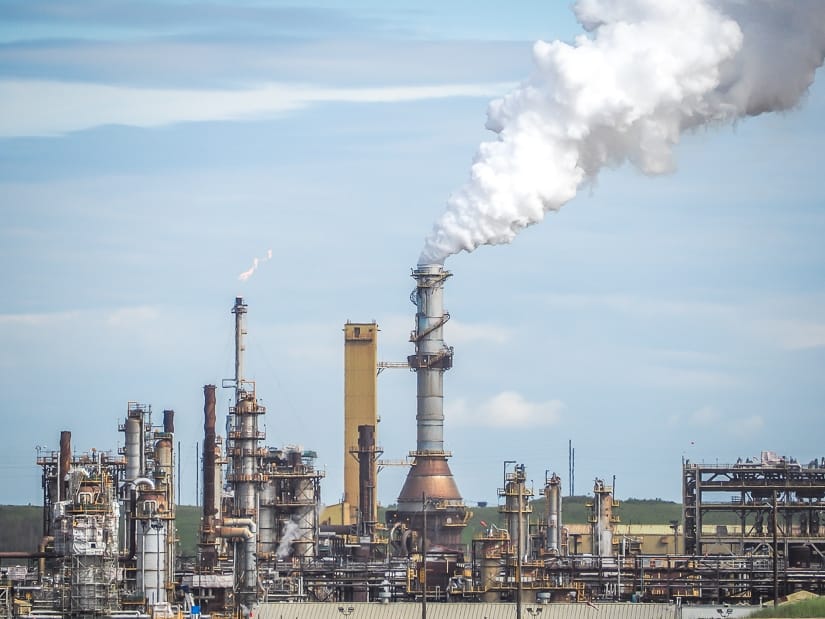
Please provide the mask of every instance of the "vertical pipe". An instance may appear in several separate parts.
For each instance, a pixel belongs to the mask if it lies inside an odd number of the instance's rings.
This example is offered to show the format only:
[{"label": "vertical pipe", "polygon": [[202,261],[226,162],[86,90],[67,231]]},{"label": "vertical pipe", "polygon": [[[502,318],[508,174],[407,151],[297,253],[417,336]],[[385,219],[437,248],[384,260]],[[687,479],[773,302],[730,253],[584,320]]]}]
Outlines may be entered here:
[{"label": "vertical pipe", "polygon": [[66,478],[71,468],[72,451],[71,444],[71,431],[61,431],[60,440],[60,447],[58,467],[58,476],[57,483],[58,501],[65,500],[67,495],[66,488]]},{"label": "vertical pipe", "polygon": [[246,333],[244,317],[247,311],[247,306],[243,301],[243,297],[236,297],[234,306],[232,312],[235,316],[235,371],[236,403],[237,401],[237,392],[241,390],[244,377],[243,358],[245,347],[244,337]]},{"label": "vertical pipe", "polygon": [[375,427],[371,425],[361,425],[357,427],[359,432],[358,445],[359,481],[359,510],[361,523],[360,534],[367,536],[373,536],[376,520],[376,514],[377,508],[375,498]]},{"label": "vertical pipe", "polygon": [[215,508],[215,471],[216,455],[215,451],[216,443],[216,385],[205,385],[203,389],[204,393],[204,430],[203,453],[203,502],[202,507],[203,521],[205,530],[212,530],[214,526]]}]

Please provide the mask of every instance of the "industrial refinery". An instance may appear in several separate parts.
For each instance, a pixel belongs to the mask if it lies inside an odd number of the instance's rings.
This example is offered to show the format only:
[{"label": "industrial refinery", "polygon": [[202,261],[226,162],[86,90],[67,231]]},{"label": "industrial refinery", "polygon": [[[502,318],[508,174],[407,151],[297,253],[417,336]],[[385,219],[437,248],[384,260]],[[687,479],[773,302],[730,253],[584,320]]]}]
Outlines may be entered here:
[{"label": "industrial refinery", "polygon": [[[346,322],[343,328],[345,371],[342,502],[324,507],[320,499],[324,475],[310,446],[268,444],[263,421],[267,413],[244,369],[248,306],[240,296],[233,302],[235,371],[228,385],[235,395],[227,411],[216,410],[216,385],[203,385],[202,507],[196,558],[183,558],[178,550],[175,412],[165,409],[158,424],[149,405],[130,401],[118,426],[124,437],[118,448],[76,452],[68,429],[60,432],[60,451],[38,453],[43,492],[42,541],[37,552],[4,552],[18,564],[3,566],[0,581],[0,617],[335,617],[342,616],[431,617],[462,616],[572,616],[606,605],[638,618],[671,617],[686,607],[717,603],[746,608],[803,590],[823,595],[825,586],[825,461],[804,463],[769,452],[728,465],[682,462],[683,519],[663,526],[625,524],[610,482],[594,479],[587,524],[565,523],[562,478],[552,470],[545,473],[543,487],[533,488],[523,463],[504,461],[501,480],[489,480],[497,489],[500,519],[472,537],[466,527],[471,514],[452,473],[444,440],[444,381],[453,364],[453,350],[445,341],[450,316],[444,305],[445,286],[451,274],[440,265],[420,265],[413,270],[415,319],[410,338],[413,350],[403,365],[416,376],[416,443],[402,463],[410,468],[395,505],[379,517],[377,494],[382,451],[378,442],[377,375],[388,364],[378,361],[378,324]],[[728,525],[708,524],[719,514],[726,514]]]}]

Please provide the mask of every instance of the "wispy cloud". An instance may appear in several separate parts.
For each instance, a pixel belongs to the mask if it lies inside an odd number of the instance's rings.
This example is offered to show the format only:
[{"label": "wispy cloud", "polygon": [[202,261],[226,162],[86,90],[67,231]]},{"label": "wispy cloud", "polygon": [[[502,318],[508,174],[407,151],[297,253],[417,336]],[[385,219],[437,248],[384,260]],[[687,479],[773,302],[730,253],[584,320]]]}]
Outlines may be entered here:
[{"label": "wispy cloud", "polygon": [[143,326],[157,320],[161,317],[161,312],[157,307],[149,306],[134,306],[117,308],[100,312],[88,310],[73,310],[56,312],[5,314],[0,314],[0,327],[36,328],[41,329],[70,327],[75,328],[81,325],[100,324],[108,328],[123,330]]},{"label": "wispy cloud", "polygon": [[453,84],[359,88],[331,88],[320,86],[279,83],[271,83],[243,90],[195,89],[158,89],[71,82],[8,80],[0,82],[0,137],[33,136],[54,136],[106,125],[122,125],[147,128],[186,122],[248,120],[273,117],[323,102],[387,103],[456,97],[491,97],[507,90],[507,84]]},{"label": "wispy cloud", "polygon": [[104,316],[104,320],[106,325],[113,328],[128,329],[154,321],[160,318],[161,314],[158,308],[149,306],[138,306],[136,307],[126,307],[113,310]]},{"label": "wispy cloud", "polygon": [[729,433],[735,437],[742,439],[749,438],[759,434],[763,429],[765,425],[765,421],[763,417],[759,415],[752,415],[750,416],[734,420],[729,426]]},{"label": "wispy cloud", "polygon": [[671,415],[668,421],[671,426],[685,429],[694,428],[698,431],[705,432],[712,428],[716,432],[728,438],[745,439],[758,435],[763,429],[765,425],[765,419],[760,415],[737,416],[733,415],[723,415],[715,406],[705,405],[686,414]]},{"label": "wispy cloud", "polygon": [[31,313],[4,314],[0,314],[0,326],[43,327],[67,323],[82,316],[81,312],[73,311],[67,311],[63,312]]},{"label": "wispy cloud", "polygon": [[555,425],[560,421],[565,406],[560,400],[551,400],[540,402],[531,402],[515,391],[504,391],[476,405],[471,405],[466,399],[456,398],[449,403],[445,415],[450,418],[450,424],[508,428],[540,427]]},{"label": "wispy cloud", "polygon": [[677,300],[622,294],[551,294],[543,297],[548,306],[553,308],[573,310],[596,309],[606,309],[623,313],[648,317],[654,316],[675,317],[681,316],[729,318],[735,316],[735,308],[721,303],[699,302],[692,300]]},{"label": "wispy cloud", "polygon": [[724,326],[731,332],[746,336],[753,341],[767,343],[782,349],[793,351],[825,347],[825,322],[810,319],[810,315],[820,314],[825,308],[822,297],[788,297],[780,303],[775,299],[762,299],[746,304],[703,302],[617,294],[555,294],[542,297],[548,306],[556,309],[576,311],[605,310],[645,319],[653,318],[702,320],[704,324]]},{"label": "wispy cloud", "polygon": [[805,320],[760,320],[753,325],[757,331],[774,340],[778,345],[787,350],[800,350],[820,348],[825,347],[825,323]]},{"label": "wispy cloud", "polygon": [[688,423],[693,426],[706,427],[714,424],[719,418],[718,412],[712,406],[705,406],[692,412],[688,417]]}]

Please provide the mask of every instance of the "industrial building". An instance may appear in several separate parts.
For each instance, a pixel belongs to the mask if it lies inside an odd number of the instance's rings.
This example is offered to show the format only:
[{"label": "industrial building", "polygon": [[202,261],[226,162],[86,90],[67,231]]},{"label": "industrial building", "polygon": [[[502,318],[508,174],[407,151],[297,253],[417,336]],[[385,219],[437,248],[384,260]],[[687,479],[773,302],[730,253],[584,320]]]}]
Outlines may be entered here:
[{"label": "industrial building", "polygon": [[[207,615],[218,617],[420,616],[430,604],[432,617],[463,616],[572,616],[597,603],[631,619],[675,616],[674,604],[754,604],[799,590],[825,592],[825,463],[815,460],[806,465],[765,452],[760,458],[725,466],[683,462],[683,520],[669,525],[625,525],[611,485],[594,479],[587,525],[565,523],[562,479],[548,470],[537,501],[524,464],[506,460],[498,489],[500,519],[471,539],[463,535],[470,515],[452,473],[444,443],[443,382],[453,363],[453,349],[445,343],[444,286],[451,274],[440,265],[420,265],[413,270],[415,321],[410,340],[414,350],[405,363],[378,362],[378,324],[347,322],[344,326],[345,373],[342,502],[320,511],[320,490],[324,474],[315,467],[316,452],[298,445],[268,446],[255,383],[244,376],[247,306],[241,297],[234,302],[235,373],[224,385],[235,392],[226,414],[226,435],[220,437],[214,384],[204,385],[202,508],[196,561],[183,563],[177,553],[174,412],[168,409],[155,426],[150,406],[129,401],[122,424],[123,446],[113,451],[73,452],[70,431],[62,431],[59,451],[38,454],[43,486],[42,542],[38,552],[3,553],[4,558],[30,559],[26,568],[3,568],[0,580],[0,617],[169,617]],[[410,467],[396,504],[380,523],[377,502],[378,469],[393,462],[378,460],[377,373],[389,367],[404,367],[416,375],[417,442],[407,458],[395,462]],[[724,513],[736,524],[708,525],[709,514]]]}]

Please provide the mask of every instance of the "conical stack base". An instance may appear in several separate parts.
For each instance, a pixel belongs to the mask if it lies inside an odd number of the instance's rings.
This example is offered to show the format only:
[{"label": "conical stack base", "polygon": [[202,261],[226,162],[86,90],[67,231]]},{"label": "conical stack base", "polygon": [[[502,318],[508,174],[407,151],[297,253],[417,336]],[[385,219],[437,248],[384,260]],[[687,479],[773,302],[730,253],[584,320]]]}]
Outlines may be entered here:
[{"label": "conical stack base", "polygon": [[403,522],[411,529],[421,534],[424,528],[424,511],[426,507],[427,548],[441,547],[452,550],[462,550],[461,534],[468,518],[468,513],[449,467],[446,453],[431,454],[418,452],[415,456],[415,462],[409,472],[398,499],[398,509],[388,512],[387,519],[390,523]]}]

